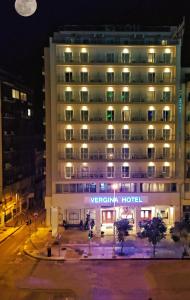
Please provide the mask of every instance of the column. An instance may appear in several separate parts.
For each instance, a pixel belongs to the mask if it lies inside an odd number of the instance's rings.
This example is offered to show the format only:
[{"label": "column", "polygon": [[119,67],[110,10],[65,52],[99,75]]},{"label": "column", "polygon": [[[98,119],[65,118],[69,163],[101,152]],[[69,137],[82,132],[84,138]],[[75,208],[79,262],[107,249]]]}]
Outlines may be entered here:
[{"label": "column", "polygon": [[56,236],[58,232],[58,208],[56,207],[51,207],[51,220],[52,232],[52,236],[55,237],[56,237]]},{"label": "column", "polygon": [[175,207],[171,206],[169,208],[169,225],[173,225],[174,223],[174,208]]},{"label": "column", "polygon": [[96,234],[99,238],[101,234],[101,220],[100,211],[100,207],[97,207],[96,210],[96,224],[95,222],[96,228]]},{"label": "column", "polygon": [[50,226],[51,224],[51,201],[52,203],[51,197],[45,197],[45,202],[46,216],[46,226]]},{"label": "column", "polygon": [[141,219],[141,207],[136,207],[135,210],[135,219],[134,230],[136,234],[139,230],[139,222]]},{"label": "column", "polygon": [[1,219],[1,225],[0,226],[4,226],[4,212],[1,212],[1,217],[0,215]]}]

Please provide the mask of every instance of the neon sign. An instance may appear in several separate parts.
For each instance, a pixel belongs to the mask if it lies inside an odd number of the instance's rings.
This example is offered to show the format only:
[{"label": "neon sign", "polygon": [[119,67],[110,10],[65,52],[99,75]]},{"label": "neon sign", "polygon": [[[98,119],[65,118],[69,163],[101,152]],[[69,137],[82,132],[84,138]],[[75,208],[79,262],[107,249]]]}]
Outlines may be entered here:
[{"label": "neon sign", "polygon": [[93,196],[91,197],[90,198],[90,203],[95,204],[111,204],[113,203],[118,204],[135,203],[142,203],[144,202],[142,198],[143,197],[137,196],[128,196],[114,197],[116,198],[109,196]]}]

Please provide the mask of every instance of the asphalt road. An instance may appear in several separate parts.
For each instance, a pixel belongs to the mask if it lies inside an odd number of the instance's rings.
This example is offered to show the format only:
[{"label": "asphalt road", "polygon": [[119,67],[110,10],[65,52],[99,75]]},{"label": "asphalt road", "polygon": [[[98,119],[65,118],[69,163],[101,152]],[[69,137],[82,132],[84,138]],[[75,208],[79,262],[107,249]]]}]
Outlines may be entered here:
[{"label": "asphalt road", "polygon": [[24,243],[29,234],[29,226],[24,226],[0,245],[0,300],[54,300],[134,300],[147,300],[150,298],[153,300],[190,300],[190,287],[189,283],[190,273],[190,260],[150,261],[139,260],[127,261],[106,261],[64,262],[59,262],[39,261],[25,256],[22,251]]}]

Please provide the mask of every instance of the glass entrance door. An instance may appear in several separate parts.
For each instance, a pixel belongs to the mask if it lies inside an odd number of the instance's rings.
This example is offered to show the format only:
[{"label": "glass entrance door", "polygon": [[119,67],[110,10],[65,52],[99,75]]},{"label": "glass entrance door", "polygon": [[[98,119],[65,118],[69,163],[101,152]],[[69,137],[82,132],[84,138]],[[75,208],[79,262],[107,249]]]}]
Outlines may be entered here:
[{"label": "glass entrance door", "polygon": [[102,223],[111,223],[115,222],[115,211],[113,210],[103,210],[102,213]]}]

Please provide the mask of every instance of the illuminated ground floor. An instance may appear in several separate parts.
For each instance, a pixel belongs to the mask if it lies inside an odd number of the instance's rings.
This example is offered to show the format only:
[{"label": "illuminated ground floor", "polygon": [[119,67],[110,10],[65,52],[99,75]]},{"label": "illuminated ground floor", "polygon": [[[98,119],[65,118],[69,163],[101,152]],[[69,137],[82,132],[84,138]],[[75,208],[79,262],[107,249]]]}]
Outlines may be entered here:
[{"label": "illuminated ground floor", "polygon": [[[58,222],[61,225],[64,219],[69,224],[79,224],[82,219],[84,224],[88,214],[90,214],[90,219],[95,219],[96,230],[99,235],[101,231],[107,231],[112,230],[114,221],[120,219],[127,218],[133,226],[133,230],[134,232],[138,231],[139,221],[146,220],[155,217],[162,217],[167,226],[169,227],[173,225],[175,221],[179,220],[181,216],[181,201],[178,193],[160,193],[135,194],[129,193],[125,194],[120,193],[114,196],[110,193],[100,194],[82,194],[64,194],[60,195],[56,194],[52,197],[46,197],[45,203],[47,215],[47,225]],[[55,220],[57,217],[58,221]]]}]

